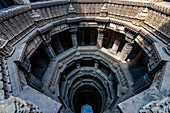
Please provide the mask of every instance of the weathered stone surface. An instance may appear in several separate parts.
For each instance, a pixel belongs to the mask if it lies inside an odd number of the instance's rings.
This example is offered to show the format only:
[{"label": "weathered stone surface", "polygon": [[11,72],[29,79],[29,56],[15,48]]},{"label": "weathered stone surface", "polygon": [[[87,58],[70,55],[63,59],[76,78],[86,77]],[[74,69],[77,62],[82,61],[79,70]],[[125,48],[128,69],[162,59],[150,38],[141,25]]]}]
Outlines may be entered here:
[{"label": "weathered stone surface", "polygon": [[143,106],[151,102],[151,101],[155,101],[163,98],[165,96],[163,95],[162,95],[156,87],[152,87],[144,91],[143,92],[136,95],[128,99],[123,102],[119,103],[118,105],[120,109],[123,113],[135,113],[139,112],[140,108],[141,110]]},{"label": "weathered stone surface", "polygon": [[139,113],[152,113],[150,112],[157,113],[162,113],[160,112],[165,113],[169,113],[170,111],[169,107],[170,109],[170,97],[166,97],[161,100],[153,101],[144,106],[142,110],[139,111]]},{"label": "weathered stone surface", "polygon": [[42,113],[42,111],[35,105],[28,101],[25,101],[17,97],[15,97],[11,96],[11,97],[5,100],[0,101],[0,113],[17,113],[21,112],[24,113],[22,112],[27,113]]},{"label": "weathered stone surface", "polygon": [[170,77],[170,62],[166,62],[168,63],[165,65],[164,71],[163,69],[162,79],[159,87],[161,92],[166,96],[169,96],[170,98],[170,81],[169,83]]},{"label": "weathered stone surface", "polygon": [[26,86],[18,96],[19,97],[22,99],[27,100],[33,103],[39,107],[42,111],[44,113],[57,113],[60,109],[62,105],[58,102],[41,93],[32,88],[28,86],[27,87]]}]

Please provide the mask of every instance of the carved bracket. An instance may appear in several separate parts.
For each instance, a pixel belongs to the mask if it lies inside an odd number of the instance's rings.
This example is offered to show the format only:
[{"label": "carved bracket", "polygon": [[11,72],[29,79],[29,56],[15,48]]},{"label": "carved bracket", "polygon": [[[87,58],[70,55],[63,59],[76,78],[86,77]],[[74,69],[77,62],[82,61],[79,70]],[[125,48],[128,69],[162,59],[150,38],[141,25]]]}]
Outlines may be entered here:
[{"label": "carved bracket", "polygon": [[1,44],[0,49],[0,54],[6,57],[8,57],[12,55],[15,49],[15,48],[11,46],[7,40],[1,39],[0,40],[0,46]]}]

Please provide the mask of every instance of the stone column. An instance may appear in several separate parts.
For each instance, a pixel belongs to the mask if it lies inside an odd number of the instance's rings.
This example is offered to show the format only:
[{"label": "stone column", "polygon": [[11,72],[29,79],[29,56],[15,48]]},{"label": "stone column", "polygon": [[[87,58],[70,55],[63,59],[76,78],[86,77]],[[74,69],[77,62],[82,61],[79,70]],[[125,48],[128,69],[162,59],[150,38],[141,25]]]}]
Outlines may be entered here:
[{"label": "stone column", "polygon": [[117,54],[118,48],[120,44],[120,39],[118,38],[122,38],[117,36],[115,39],[114,43],[112,47],[112,50],[114,54]]},{"label": "stone column", "polygon": [[102,48],[103,41],[104,35],[104,28],[98,28],[98,33],[97,44],[97,48]]},{"label": "stone column", "polygon": [[59,36],[56,37],[57,41],[56,39],[56,45],[58,53],[62,53],[64,50],[62,46],[61,42],[59,38]]},{"label": "stone column", "polygon": [[54,61],[56,59],[56,55],[53,49],[50,44],[46,44],[44,48],[44,49],[51,61]]},{"label": "stone column", "polygon": [[78,47],[77,36],[77,26],[71,26],[69,30],[71,34],[72,44],[73,44],[73,48],[77,48]]},{"label": "stone column", "polygon": [[112,86],[112,88],[110,88],[112,96],[113,100],[114,99],[116,94],[114,93],[116,93],[114,87],[113,89],[114,85],[113,80],[114,78],[112,74],[110,73],[108,77],[110,86]]},{"label": "stone column", "polygon": [[43,83],[33,75],[32,75],[30,72],[26,78],[29,85],[35,88],[40,91],[42,91]]},{"label": "stone column", "polygon": [[98,68],[98,61],[95,61],[95,65],[94,66],[97,71]]},{"label": "stone column", "polygon": [[129,42],[125,43],[125,44],[120,54],[120,58],[121,60],[125,60],[128,56],[132,49],[133,48],[131,43]]}]

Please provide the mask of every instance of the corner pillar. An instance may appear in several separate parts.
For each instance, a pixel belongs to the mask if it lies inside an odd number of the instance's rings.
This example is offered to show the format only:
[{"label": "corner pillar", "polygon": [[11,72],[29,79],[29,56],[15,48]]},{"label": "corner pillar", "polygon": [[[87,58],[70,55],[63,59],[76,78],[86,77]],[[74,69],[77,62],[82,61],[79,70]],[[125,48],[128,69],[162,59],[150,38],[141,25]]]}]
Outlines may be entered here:
[{"label": "corner pillar", "polygon": [[118,38],[122,38],[117,36],[115,39],[114,43],[112,47],[112,50],[114,54],[118,54],[117,53],[120,43],[120,39]]},{"label": "corner pillar", "polygon": [[56,59],[56,55],[50,43],[51,41],[51,35],[52,34],[48,33],[44,35],[42,34],[43,43],[44,47],[44,49],[50,60],[50,61],[54,61]]},{"label": "corner pillar", "polygon": [[77,26],[71,26],[69,30],[71,34],[72,44],[73,44],[73,48],[77,48],[78,47],[77,36]]},{"label": "corner pillar", "polygon": [[133,48],[131,43],[127,42],[126,44],[125,42],[125,45],[122,50],[120,54],[120,59],[122,60],[126,60],[126,59],[131,51],[132,49]]},{"label": "corner pillar", "polygon": [[99,66],[98,61],[95,61],[95,65],[94,66],[97,71],[98,68],[98,64]]},{"label": "corner pillar", "polygon": [[52,47],[51,48],[51,44],[46,44],[44,48],[44,49],[48,56],[50,60],[50,61],[54,61],[56,59],[56,55]]},{"label": "corner pillar", "polygon": [[97,44],[97,48],[100,48],[98,49],[102,48],[103,41],[104,35],[104,28],[100,27],[98,29],[98,33]]},{"label": "corner pillar", "polygon": [[132,50],[134,42],[135,36],[136,38],[136,33],[135,33],[132,31],[128,29],[125,29],[126,36],[125,37],[126,42],[127,41],[124,46],[120,54],[120,59],[122,60],[126,60],[126,59]]}]

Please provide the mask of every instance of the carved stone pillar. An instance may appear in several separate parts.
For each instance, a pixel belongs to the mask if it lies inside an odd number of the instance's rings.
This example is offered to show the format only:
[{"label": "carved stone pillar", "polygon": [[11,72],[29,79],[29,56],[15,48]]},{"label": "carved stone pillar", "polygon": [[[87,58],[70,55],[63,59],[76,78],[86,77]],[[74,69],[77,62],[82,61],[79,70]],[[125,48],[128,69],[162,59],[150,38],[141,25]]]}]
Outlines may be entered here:
[{"label": "carved stone pillar", "polygon": [[126,42],[120,54],[120,58],[121,60],[125,60],[128,56],[132,49],[133,48],[131,43],[127,42],[127,44]]},{"label": "carved stone pillar", "polygon": [[97,71],[98,68],[98,61],[95,61],[95,65],[94,66]]},{"label": "carved stone pillar", "polygon": [[13,54],[14,50],[14,47],[11,46],[7,40],[2,39],[0,40],[1,42],[0,47],[1,45],[0,50],[0,54],[6,56],[7,57]]},{"label": "carved stone pillar", "polygon": [[[114,87],[113,79],[114,79],[113,75],[110,73],[108,77],[109,81],[109,84],[113,87]],[[116,94],[115,93],[115,89],[113,88],[110,88],[112,95],[112,96],[114,99]]]},{"label": "carved stone pillar", "polygon": [[57,41],[56,39],[56,45],[58,53],[62,53],[64,50],[64,49],[59,38],[59,36],[56,37]]},{"label": "carved stone pillar", "polygon": [[125,37],[126,42],[127,41],[124,46],[120,54],[120,58],[121,60],[125,60],[127,58],[133,47],[131,46],[134,44],[134,40],[136,36],[136,34],[132,31],[128,29],[125,29],[126,36]]},{"label": "carved stone pillar", "polygon": [[71,26],[69,30],[71,34],[72,44],[73,44],[73,48],[77,48],[78,47],[77,36],[77,26]]},{"label": "carved stone pillar", "polygon": [[97,43],[97,48],[102,48],[103,41],[104,35],[104,28],[100,28],[99,26],[98,30],[98,34]]},{"label": "carved stone pillar", "polygon": [[43,83],[33,75],[32,75],[30,72],[26,78],[29,85],[35,88],[40,91],[42,91]]},{"label": "carved stone pillar", "polygon": [[120,44],[120,39],[118,39],[122,37],[116,37],[116,38],[112,47],[112,50],[114,54],[117,54],[118,48]]},{"label": "carved stone pillar", "polygon": [[44,48],[44,49],[51,61],[54,61],[56,59],[56,55],[53,49],[50,44],[46,44]]}]

